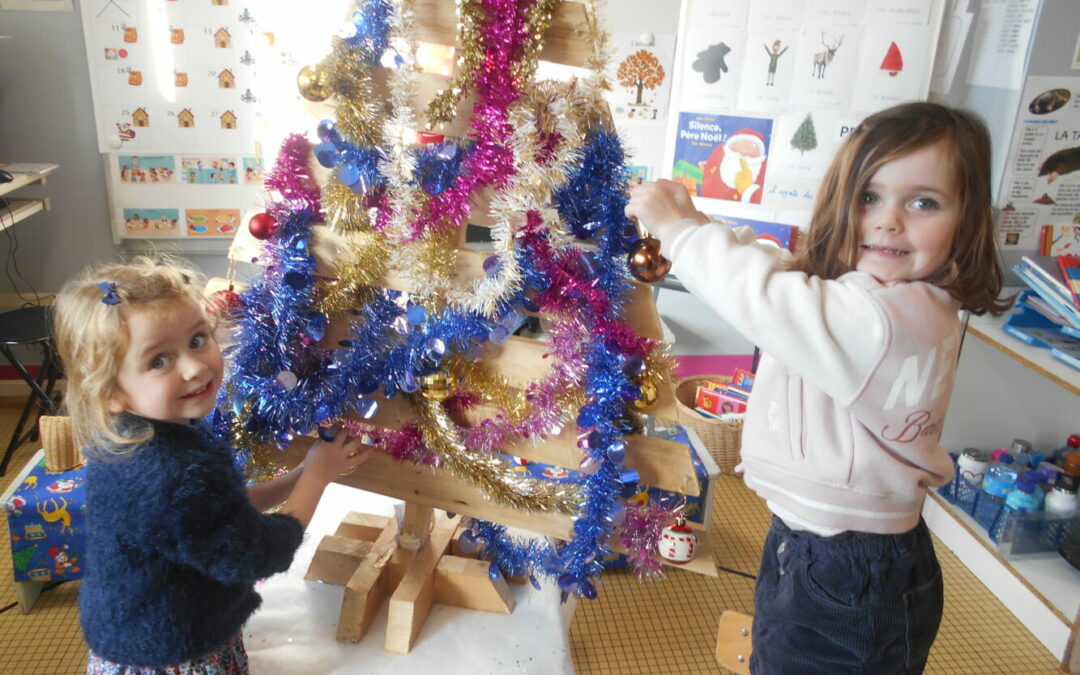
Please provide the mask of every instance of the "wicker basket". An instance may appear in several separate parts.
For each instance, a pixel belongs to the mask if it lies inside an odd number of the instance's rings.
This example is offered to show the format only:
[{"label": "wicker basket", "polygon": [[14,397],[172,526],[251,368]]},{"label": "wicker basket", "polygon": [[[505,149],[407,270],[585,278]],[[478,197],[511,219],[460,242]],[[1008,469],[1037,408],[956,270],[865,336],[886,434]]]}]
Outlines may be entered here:
[{"label": "wicker basket", "polygon": [[46,470],[50,472],[60,472],[74,468],[82,464],[84,460],[80,451],[75,445],[69,416],[40,416],[39,421],[39,429],[41,441],[45,456]]},{"label": "wicker basket", "polygon": [[682,426],[692,428],[699,436],[721,470],[726,473],[731,473],[740,460],[740,452],[742,420],[732,421],[725,421],[707,418],[694,410],[697,387],[706,380],[730,381],[730,377],[715,375],[698,375],[680,379],[676,382],[676,404],[677,418],[675,422]]}]

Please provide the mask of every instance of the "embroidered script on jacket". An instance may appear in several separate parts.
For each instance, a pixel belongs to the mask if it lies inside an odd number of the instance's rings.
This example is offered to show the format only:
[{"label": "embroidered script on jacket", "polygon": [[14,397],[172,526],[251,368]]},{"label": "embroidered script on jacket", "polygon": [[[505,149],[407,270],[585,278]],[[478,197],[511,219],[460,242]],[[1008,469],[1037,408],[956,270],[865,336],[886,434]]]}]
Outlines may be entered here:
[{"label": "embroidered script on jacket", "polygon": [[940,397],[948,391],[954,370],[952,366],[957,357],[958,336],[954,331],[925,355],[925,360],[920,364],[920,354],[911,355],[904,360],[882,408],[886,412],[895,408],[902,398],[902,409],[911,411],[899,422],[886,423],[879,434],[890,442],[909,443],[926,436],[939,437],[943,419],[934,417],[934,413],[943,411],[944,405],[936,405]]}]

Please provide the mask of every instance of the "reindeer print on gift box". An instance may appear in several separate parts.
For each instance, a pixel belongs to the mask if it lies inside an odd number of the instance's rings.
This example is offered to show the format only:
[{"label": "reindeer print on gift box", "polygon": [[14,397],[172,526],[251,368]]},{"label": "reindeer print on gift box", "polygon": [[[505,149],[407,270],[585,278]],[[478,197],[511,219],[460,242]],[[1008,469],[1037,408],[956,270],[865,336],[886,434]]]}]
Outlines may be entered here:
[{"label": "reindeer print on gift box", "polygon": [[841,45],[844,37],[844,34],[839,34],[832,44],[826,42],[825,37],[826,33],[822,32],[821,38],[825,51],[815,53],[813,57],[813,76],[819,79],[824,79],[826,70],[833,60],[837,51]]}]

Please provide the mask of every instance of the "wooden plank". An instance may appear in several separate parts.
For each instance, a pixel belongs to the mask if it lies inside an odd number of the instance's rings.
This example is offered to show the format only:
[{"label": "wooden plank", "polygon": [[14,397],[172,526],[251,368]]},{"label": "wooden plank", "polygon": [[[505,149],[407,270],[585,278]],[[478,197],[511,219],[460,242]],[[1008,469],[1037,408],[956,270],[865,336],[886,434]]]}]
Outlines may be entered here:
[{"label": "wooden plank", "polygon": [[435,598],[439,603],[481,611],[504,614],[512,613],[516,603],[506,580],[501,576],[493,582],[487,573],[491,562],[445,554],[440,560],[435,571]]},{"label": "wooden plank", "polygon": [[752,652],[751,632],[752,628],[752,615],[745,614],[732,611],[726,611],[720,616],[715,657],[719,665],[741,675],[748,675],[750,671],[750,659]]},{"label": "wooden plank", "polygon": [[463,483],[444,470],[431,467],[423,467],[396,461],[382,453],[377,453],[352,475],[339,477],[336,482],[361,489],[471,517],[476,517],[568,540],[571,534],[573,521],[570,516],[544,512],[520,511],[490,502],[479,488]]},{"label": "wooden plank", "polygon": [[396,549],[396,522],[390,522],[383,530],[359,566],[347,582],[337,628],[336,639],[340,641],[358,641],[366,634],[376,613],[388,593],[387,563]]},{"label": "wooden plank", "polygon": [[384,649],[394,653],[405,654],[409,652],[429,612],[435,596],[435,570],[457,528],[460,516],[444,518],[437,522],[426,545],[419,549],[404,577],[391,597]]},{"label": "wooden plank", "polygon": [[[553,13],[549,27],[543,37],[544,46],[540,54],[541,60],[579,67],[583,66],[591,52],[591,46],[580,36],[587,19],[585,4],[567,1],[560,4]],[[454,3],[446,0],[414,0],[414,35],[418,41],[446,45],[458,45],[458,19]]]},{"label": "wooden plank", "polygon": [[325,535],[319,545],[305,575],[305,580],[316,581],[343,586],[347,584],[372,547],[372,542],[359,540],[345,536]]}]

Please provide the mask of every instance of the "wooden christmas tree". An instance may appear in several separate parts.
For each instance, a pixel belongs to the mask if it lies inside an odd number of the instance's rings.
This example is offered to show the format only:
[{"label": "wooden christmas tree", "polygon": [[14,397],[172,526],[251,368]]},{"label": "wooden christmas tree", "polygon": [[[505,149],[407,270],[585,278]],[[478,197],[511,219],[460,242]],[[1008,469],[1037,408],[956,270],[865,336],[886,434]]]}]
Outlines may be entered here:
[{"label": "wooden christmas tree", "polygon": [[[657,262],[624,214],[626,182],[622,151],[604,102],[606,45],[592,6],[555,0],[483,0],[395,2],[368,0],[360,5],[324,61],[304,68],[297,82],[321,118],[318,146],[297,135],[287,140],[267,181],[276,199],[234,242],[229,256],[266,267],[240,298],[235,344],[229,351],[232,368],[215,421],[256,470],[302,458],[306,438],[338,421],[383,451],[340,483],[406,500],[404,522],[353,513],[320,546],[307,576],[346,586],[337,638],[362,638],[384,597],[391,598],[386,649],[408,652],[433,601],[504,613],[513,609],[506,578],[552,579],[565,594],[592,598],[606,557],[626,549],[643,574],[661,564],[653,548],[660,528],[674,518],[678,505],[625,506],[646,485],[693,497],[700,493],[688,446],[642,435],[642,412],[674,419],[670,367],[650,286],[628,279],[628,259],[645,278]],[[458,62],[452,78],[421,72],[415,57],[417,42],[456,45]],[[559,82],[534,79],[538,59],[584,68],[582,77]],[[542,317],[551,328],[545,341],[511,335],[523,316]],[[532,478],[506,456],[551,465],[571,480]],[[493,251],[468,248],[464,236],[467,224],[490,228]],[[717,574],[705,539],[687,570]],[[320,186],[308,164],[312,153],[329,173]],[[512,536],[506,525],[552,539]]]}]

